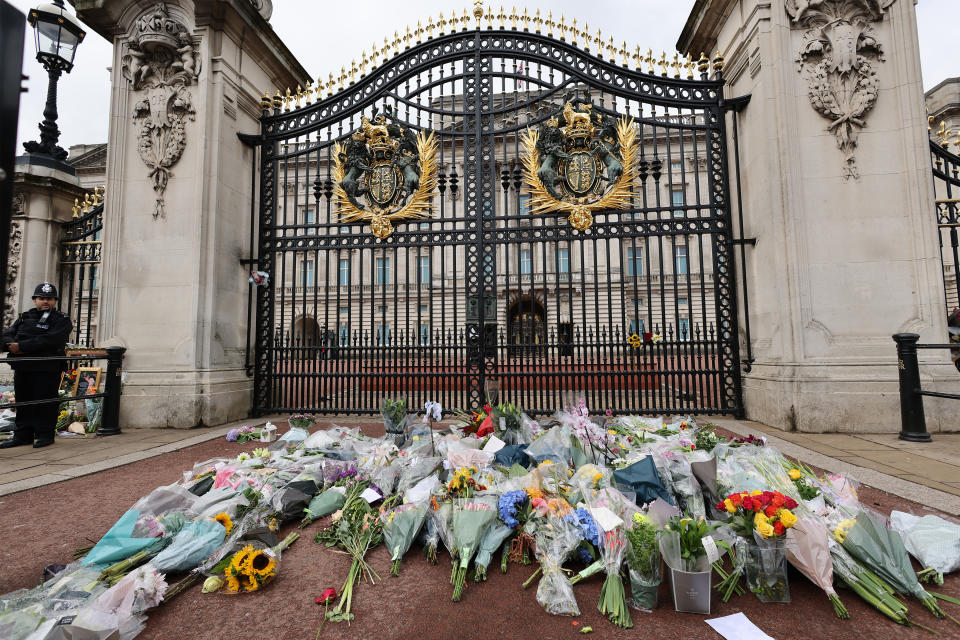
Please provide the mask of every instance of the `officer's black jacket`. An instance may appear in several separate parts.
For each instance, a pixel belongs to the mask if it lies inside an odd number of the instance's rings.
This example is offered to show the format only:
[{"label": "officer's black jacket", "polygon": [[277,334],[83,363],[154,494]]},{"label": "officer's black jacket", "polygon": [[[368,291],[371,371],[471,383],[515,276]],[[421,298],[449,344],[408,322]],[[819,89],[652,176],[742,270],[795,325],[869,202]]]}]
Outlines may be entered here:
[{"label": "officer's black jacket", "polygon": [[[65,345],[73,327],[70,318],[65,314],[55,309],[51,310],[46,320],[41,322],[43,312],[36,308],[23,312],[12,326],[4,330],[0,339],[2,350],[7,352],[9,344],[15,342],[19,344],[20,354],[8,354],[12,357],[63,356]],[[15,369],[22,371],[61,371],[64,367],[64,361],[55,361],[51,362],[25,362],[10,365]]]}]

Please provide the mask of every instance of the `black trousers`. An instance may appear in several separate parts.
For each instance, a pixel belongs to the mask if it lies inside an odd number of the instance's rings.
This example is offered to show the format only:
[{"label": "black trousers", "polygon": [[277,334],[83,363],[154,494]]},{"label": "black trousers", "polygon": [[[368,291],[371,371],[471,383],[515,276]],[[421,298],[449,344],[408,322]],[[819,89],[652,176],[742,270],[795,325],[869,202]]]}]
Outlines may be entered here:
[{"label": "black trousers", "polygon": [[59,411],[58,390],[61,373],[57,371],[23,371],[15,370],[14,375],[15,399],[17,403],[26,401],[55,399],[48,404],[16,407],[16,425],[13,438],[20,441],[31,442],[35,440],[53,440]]}]

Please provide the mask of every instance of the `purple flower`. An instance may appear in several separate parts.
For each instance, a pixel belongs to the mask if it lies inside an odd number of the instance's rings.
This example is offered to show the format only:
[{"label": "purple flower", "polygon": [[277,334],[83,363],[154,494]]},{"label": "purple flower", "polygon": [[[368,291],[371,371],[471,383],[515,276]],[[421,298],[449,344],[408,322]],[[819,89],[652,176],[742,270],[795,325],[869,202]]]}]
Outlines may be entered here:
[{"label": "purple flower", "polygon": [[236,442],[238,439],[240,431],[237,429],[230,429],[226,435],[226,441],[231,442]]}]

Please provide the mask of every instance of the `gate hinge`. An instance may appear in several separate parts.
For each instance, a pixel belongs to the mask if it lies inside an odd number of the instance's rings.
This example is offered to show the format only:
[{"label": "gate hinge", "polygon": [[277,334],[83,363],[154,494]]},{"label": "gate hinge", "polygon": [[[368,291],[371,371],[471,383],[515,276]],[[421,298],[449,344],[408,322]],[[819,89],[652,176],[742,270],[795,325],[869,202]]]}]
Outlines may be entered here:
[{"label": "gate hinge", "polygon": [[723,109],[726,111],[734,111],[739,112],[749,104],[752,94],[747,94],[745,95],[724,100],[723,105]]}]

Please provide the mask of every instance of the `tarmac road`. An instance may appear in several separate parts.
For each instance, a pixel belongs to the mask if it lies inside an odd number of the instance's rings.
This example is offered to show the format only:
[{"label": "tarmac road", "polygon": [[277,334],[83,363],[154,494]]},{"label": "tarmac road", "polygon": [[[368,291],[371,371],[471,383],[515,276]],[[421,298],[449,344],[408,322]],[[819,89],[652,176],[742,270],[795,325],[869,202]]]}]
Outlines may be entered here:
[{"label": "tarmac road", "polygon": [[[320,637],[351,639],[397,638],[452,639],[492,638],[573,639],[584,626],[591,626],[593,639],[619,638],[720,639],[704,621],[705,616],[675,613],[665,583],[659,606],[651,615],[633,611],[634,629],[619,630],[596,610],[604,577],[602,573],[574,587],[582,614],[576,618],[550,616],[535,602],[536,584],[524,591],[520,585],[536,567],[512,565],[504,576],[493,562],[487,583],[468,582],[461,603],[450,601],[449,558],[441,551],[439,565],[429,565],[416,544],[402,563],[400,578],[389,577],[389,555],[383,545],[369,554],[367,559],[384,580],[374,585],[364,583],[354,588],[353,623],[326,623]],[[129,465],[0,498],[0,559],[5,570],[0,573],[0,593],[37,585],[45,565],[69,562],[74,549],[95,542],[136,500],[154,488],[177,481],[196,462],[251,450],[257,443],[237,444],[218,439]],[[313,639],[324,614],[314,600],[327,586],[340,590],[349,567],[349,558],[315,544],[311,539],[327,522],[322,519],[303,530],[301,538],[284,554],[276,580],[262,592],[248,595],[201,594],[199,584],[168,603],[150,611],[146,630],[137,638],[173,640]],[[790,571],[791,604],[762,604],[750,593],[724,604],[714,595],[712,618],[742,611],[761,629],[777,640],[905,640],[932,637],[926,631],[898,626],[875,611],[847,589],[838,590],[852,617],[847,621],[836,620],[828,599],[799,573]],[[930,513],[920,505],[865,487],[861,490],[862,501],[887,514],[892,509]],[[942,638],[960,638],[960,626],[948,620],[936,620],[916,601],[907,602],[915,621],[937,630]],[[950,576],[938,591],[960,598],[960,576]],[[944,603],[944,610],[960,618],[960,607]],[[284,535],[296,526],[290,523],[280,534]],[[363,428],[373,436],[376,428]]]}]

